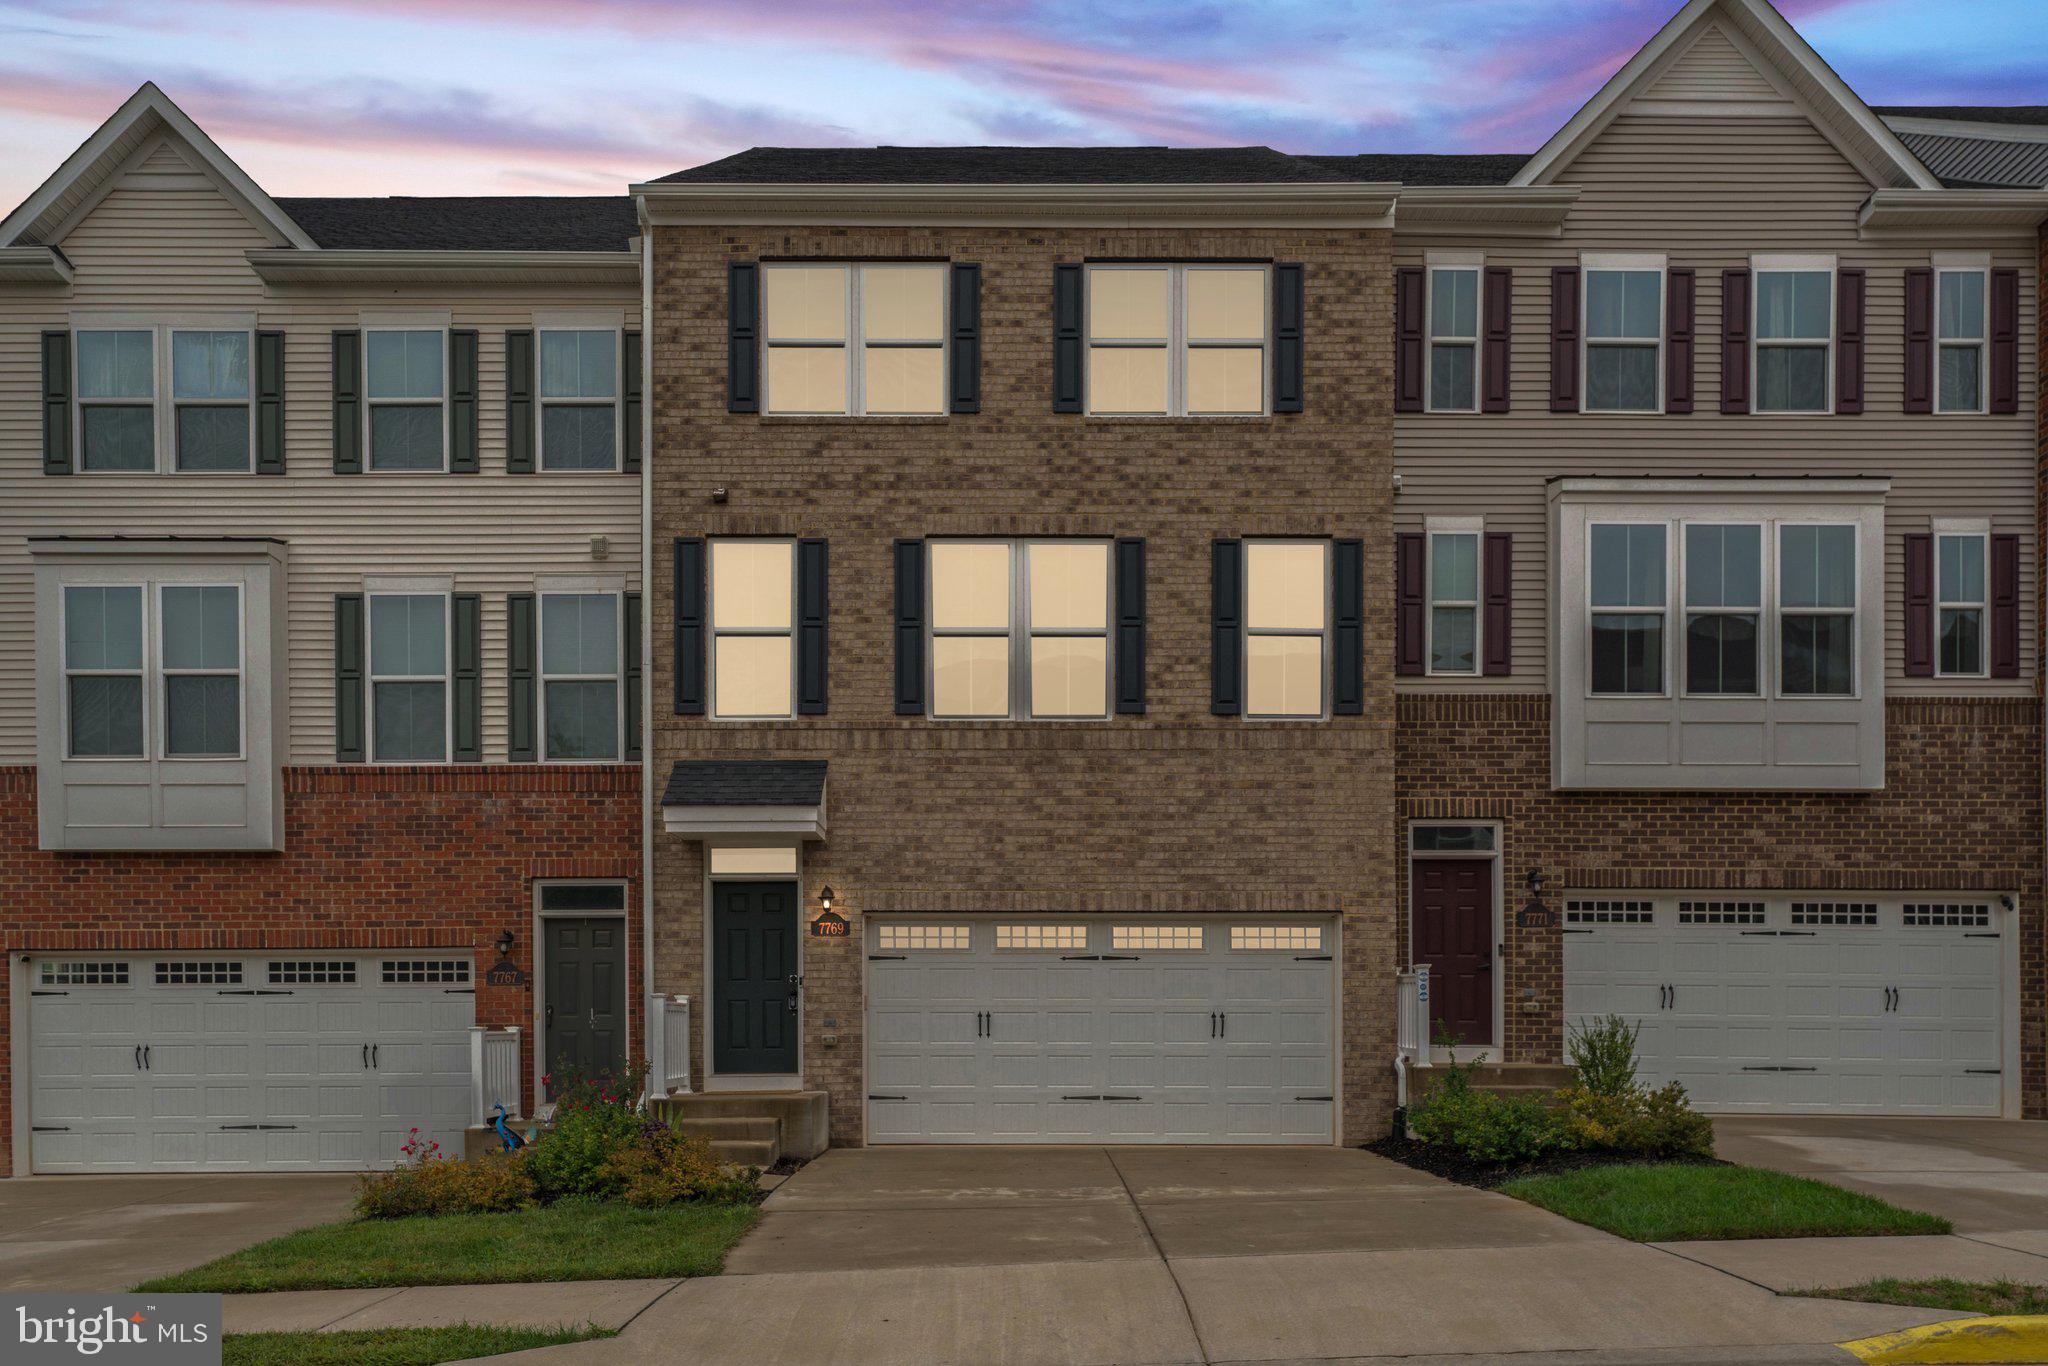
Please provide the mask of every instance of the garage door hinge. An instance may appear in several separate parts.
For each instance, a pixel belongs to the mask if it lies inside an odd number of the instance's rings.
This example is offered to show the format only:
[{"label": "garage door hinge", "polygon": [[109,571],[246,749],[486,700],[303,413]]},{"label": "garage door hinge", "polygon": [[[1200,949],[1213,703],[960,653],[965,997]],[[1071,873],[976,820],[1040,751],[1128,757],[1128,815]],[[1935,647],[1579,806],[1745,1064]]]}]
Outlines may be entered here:
[{"label": "garage door hinge", "polygon": [[1298,1096],[1294,1097],[1295,1102],[1334,1102],[1334,1095],[1323,1094],[1325,1095],[1312,1095]]},{"label": "garage door hinge", "polygon": [[1586,928],[1566,928],[1561,932],[1565,934],[1593,934],[1594,930]]},{"label": "garage door hinge", "polygon": [[31,1126],[31,1132],[37,1133],[44,1132],[71,1132],[70,1126]]},{"label": "garage door hinge", "polygon": [[2002,1068],[1996,1068],[1982,1069],[1980,1068],[1973,1068],[1969,1069],[1964,1069],[1966,1074],[1987,1075],[1995,1075],[2002,1074]]},{"label": "garage door hinge", "polygon": [[1296,955],[1294,961],[1333,961],[1333,955],[1324,954],[1322,955]]},{"label": "garage door hinge", "polygon": [[907,961],[907,955],[869,954],[868,961]]},{"label": "garage door hinge", "polygon": [[1079,954],[1077,955],[1061,955],[1061,961],[1101,961],[1103,955]]},{"label": "garage door hinge", "polygon": [[228,989],[218,990],[216,994],[223,995],[248,996],[278,996],[295,994],[292,990],[270,989],[259,989],[245,988],[243,989]]},{"label": "garage door hinge", "polygon": [[1998,938],[2002,936],[1999,932],[1967,932],[1962,937],[1975,938]]},{"label": "garage door hinge", "polygon": [[1818,1067],[1808,1066],[1764,1065],[1760,1066],[1745,1066],[1742,1070],[1749,1072],[1794,1073],[1817,1072]]},{"label": "garage door hinge", "polygon": [[218,1128],[223,1131],[289,1131],[296,1130],[298,1126],[294,1125],[258,1123],[259,1124],[242,1124],[222,1125]]},{"label": "garage door hinge", "polygon": [[1090,1101],[1104,1099],[1100,1094],[1074,1094],[1072,1095],[1062,1095],[1061,1100],[1066,1101]]},{"label": "garage door hinge", "polygon": [[1816,931],[1780,930],[1744,930],[1739,933],[1744,936],[1791,937],[1815,937]]},{"label": "garage door hinge", "polygon": [[444,994],[466,994],[475,995],[475,987],[468,988],[458,988],[444,989]]},{"label": "garage door hinge", "polygon": [[61,990],[31,990],[31,996],[67,996],[71,993]]},{"label": "garage door hinge", "polygon": [[1105,1094],[1098,1098],[1104,1101],[1140,1101],[1144,1097],[1137,1095]]},{"label": "garage door hinge", "polygon": [[893,1095],[869,1094],[866,1098],[871,1101],[903,1101],[909,1098],[903,1095]]}]

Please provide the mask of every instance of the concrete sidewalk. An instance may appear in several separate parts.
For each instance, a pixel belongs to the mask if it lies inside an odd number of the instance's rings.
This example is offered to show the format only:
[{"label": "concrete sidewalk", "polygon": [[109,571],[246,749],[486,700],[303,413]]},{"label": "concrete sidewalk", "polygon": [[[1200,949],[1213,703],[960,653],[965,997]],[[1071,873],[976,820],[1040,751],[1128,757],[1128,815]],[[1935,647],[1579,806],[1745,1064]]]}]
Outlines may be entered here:
[{"label": "concrete sidewalk", "polygon": [[676,1279],[664,1279],[304,1291],[224,1296],[224,1332],[231,1333],[278,1331],[325,1331],[403,1327],[435,1327],[469,1323],[541,1328],[597,1326],[616,1330],[682,1283]]}]

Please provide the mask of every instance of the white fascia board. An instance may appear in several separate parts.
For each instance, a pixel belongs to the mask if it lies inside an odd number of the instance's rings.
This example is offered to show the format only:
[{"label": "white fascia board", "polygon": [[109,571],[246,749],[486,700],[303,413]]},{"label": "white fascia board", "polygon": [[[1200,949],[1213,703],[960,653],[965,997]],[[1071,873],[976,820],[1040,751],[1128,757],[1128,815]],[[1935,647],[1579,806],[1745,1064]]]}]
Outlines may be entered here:
[{"label": "white fascia board", "polygon": [[1494,236],[1557,237],[1581,192],[1576,186],[1548,185],[1527,187],[1485,186],[1405,187],[1400,191],[1394,226],[1397,234],[1415,232],[1432,234],[1461,233]]},{"label": "white fascia board", "polygon": [[638,252],[534,251],[321,250],[307,254],[291,250],[258,248],[244,253],[258,276],[271,284],[355,286],[368,283],[607,284],[637,286],[641,259]]},{"label": "white fascia board", "polygon": [[708,806],[664,806],[662,811],[664,833],[696,837],[721,836],[794,836],[802,840],[824,840],[826,836],[824,806],[778,806],[756,805]]},{"label": "white fascia board", "polygon": [[631,186],[643,225],[1125,226],[1382,228],[1392,226],[1399,185],[1365,182],[1250,184],[1004,184],[743,184],[652,182]]},{"label": "white fascia board", "polygon": [[1858,213],[1860,229],[1907,228],[1922,230],[1930,228],[1957,227],[2031,232],[2048,219],[2048,189],[1892,189],[1874,190]]},{"label": "white fascia board", "polygon": [[0,285],[39,285],[62,286],[72,282],[73,274],[70,262],[54,247],[34,245],[0,247]]},{"label": "white fascia board", "polygon": [[1554,504],[1599,501],[1638,501],[1645,498],[1672,499],[1710,499],[1718,501],[1774,501],[1883,502],[1891,487],[1891,477],[1791,479],[1753,478],[1745,476],[1653,477],[1570,476],[1548,480],[1547,499]]}]

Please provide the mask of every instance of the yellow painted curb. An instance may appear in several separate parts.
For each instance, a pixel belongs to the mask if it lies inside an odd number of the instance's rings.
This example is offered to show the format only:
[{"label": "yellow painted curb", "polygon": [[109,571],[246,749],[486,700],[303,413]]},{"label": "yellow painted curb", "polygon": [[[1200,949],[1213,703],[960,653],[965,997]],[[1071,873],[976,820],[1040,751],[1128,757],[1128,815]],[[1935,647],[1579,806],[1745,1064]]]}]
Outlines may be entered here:
[{"label": "yellow painted curb", "polygon": [[1871,1366],[1925,1366],[1978,1363],[2048,1363],[2048,1315],[2017,1315],[1950,1320],[1837,1344]]}]

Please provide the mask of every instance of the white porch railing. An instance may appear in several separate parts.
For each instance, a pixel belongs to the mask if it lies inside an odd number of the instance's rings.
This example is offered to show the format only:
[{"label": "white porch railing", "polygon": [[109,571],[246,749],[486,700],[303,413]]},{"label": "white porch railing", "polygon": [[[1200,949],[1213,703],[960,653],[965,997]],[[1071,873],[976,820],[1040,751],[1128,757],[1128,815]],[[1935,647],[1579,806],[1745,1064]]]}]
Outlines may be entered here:
[{"label": "white porch railing", "polygon": [[658,993],[649,997],[647,1015],[648,1060],[647,1093],[650,1098],[691,1091],[690,998],[686,995],[666,996]]},{"label": "white porch railing", "polygon": [[508,1117],[522,1116],[521,1059],[521,1030],[517,1027],[494,1029],[477,1026],[471,1028],[472,1124],[476,1126],[488,1125],[495,1117],[498,1104],[503,1103]]},{"label": "white porch railing", "polygon": [[1394,1065],[1397,1077],[1397,1104],[1404,1106],[1408,1103],[1408,1071],[1430,1066],[1429,1010],[1429,967],[1424,963],[1397,974],[1397,1050]]}]

